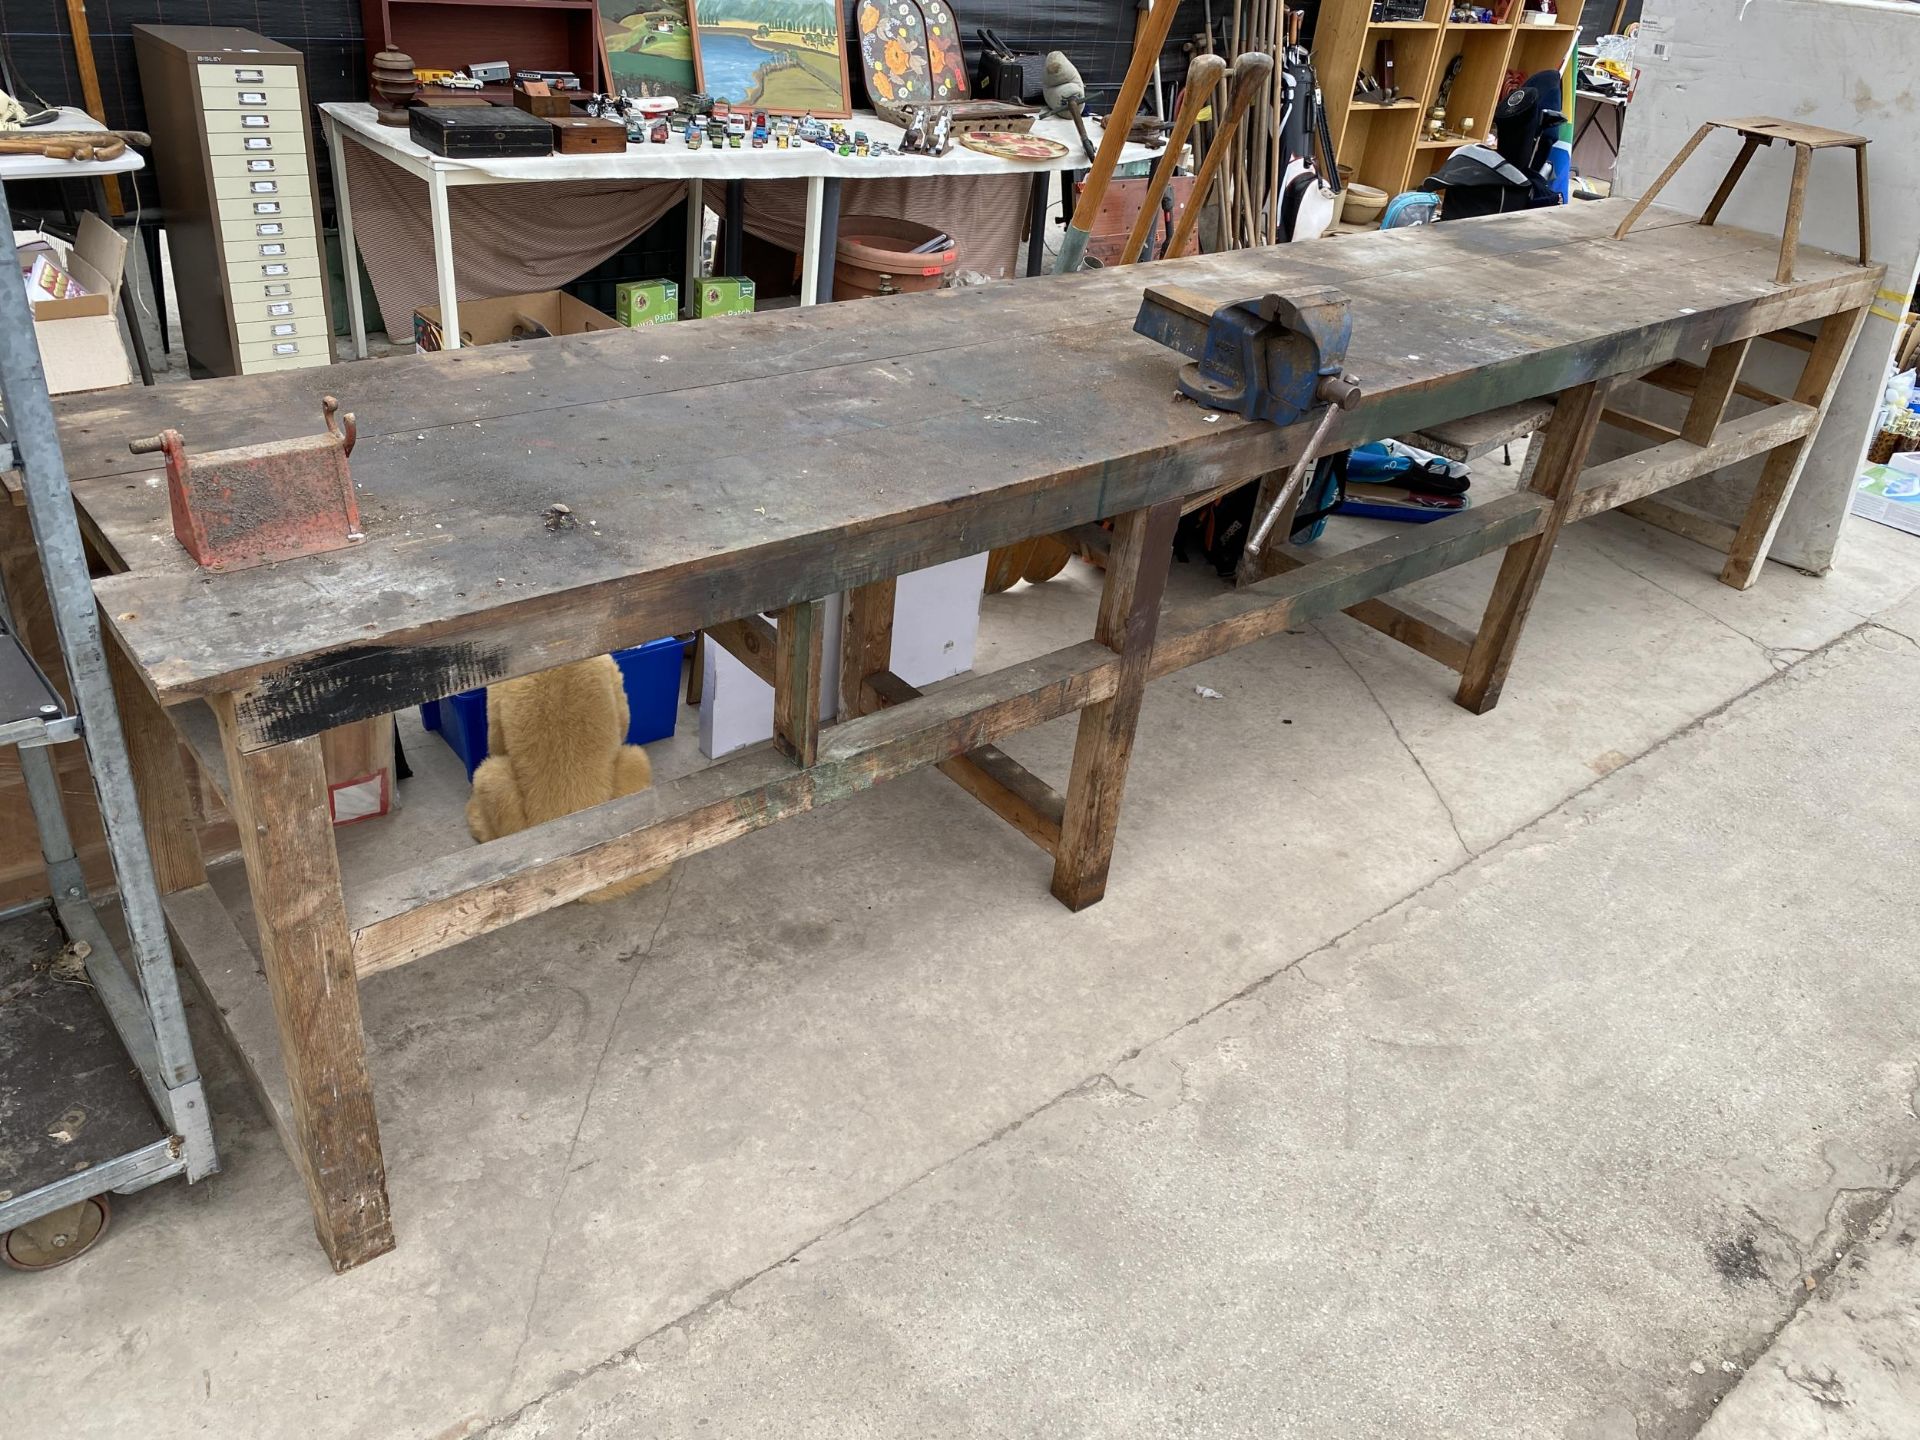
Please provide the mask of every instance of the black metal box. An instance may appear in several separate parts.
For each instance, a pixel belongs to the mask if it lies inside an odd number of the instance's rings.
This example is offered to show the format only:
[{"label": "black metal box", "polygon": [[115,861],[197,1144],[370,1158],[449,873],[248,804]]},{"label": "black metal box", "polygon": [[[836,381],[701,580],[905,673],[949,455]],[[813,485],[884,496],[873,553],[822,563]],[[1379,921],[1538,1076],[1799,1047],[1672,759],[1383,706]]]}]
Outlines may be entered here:
[{"label": "black metal box", "polygon": [[455,158],[466,156],[497,157],[544,155],[552,152],[554,131],[549,120],[512,108],[500,106],[470,107],[413,107],[409,112],[410,138],[434,154]]}]

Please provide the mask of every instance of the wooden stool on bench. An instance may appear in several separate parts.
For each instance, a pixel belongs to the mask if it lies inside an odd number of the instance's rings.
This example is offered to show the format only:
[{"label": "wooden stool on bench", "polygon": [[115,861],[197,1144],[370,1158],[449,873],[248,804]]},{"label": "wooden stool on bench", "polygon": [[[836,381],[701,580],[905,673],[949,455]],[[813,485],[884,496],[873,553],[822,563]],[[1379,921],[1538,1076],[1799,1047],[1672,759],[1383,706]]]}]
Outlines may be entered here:
[{"label": "wooden stool on bench", "polygon": [[1706,137],[1716,128],[1730,129],[1742,135],[1744,144],[1698,222],[1711,227],[1758,149],[1780,139],[1795,148],[1795,161],[1784,224],[1776,284],[1791,284],[1805,200],[1805,187],[1813,150],[1829,148],[1850,148],[1855,152],[1860,264],[1869,264],[1871,250],[1866,145],[1870,142],[1863,136],[1764,116],[1710,121],[1700,127],[1627,214],[1614,235],[1621,240]]}]

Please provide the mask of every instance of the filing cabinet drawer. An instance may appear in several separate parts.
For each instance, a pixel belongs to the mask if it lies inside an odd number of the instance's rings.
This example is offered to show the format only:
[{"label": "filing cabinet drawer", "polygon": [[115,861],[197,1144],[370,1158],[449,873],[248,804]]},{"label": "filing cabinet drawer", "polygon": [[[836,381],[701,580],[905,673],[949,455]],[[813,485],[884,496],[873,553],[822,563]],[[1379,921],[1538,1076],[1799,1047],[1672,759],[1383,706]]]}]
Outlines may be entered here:
[{"label": "filing cabinet drawer", "polygon": [[321,273],[321,264],[317,247],[310,242],[305,242],[304,252],[278,257],[261,257],[256,254],[227,256],[228,282],[235,287],[254,282],[289,282],[302,279],[317,279]]},{"label": "filing cabinet drawer", "polygon": [[311,216],[294,217],[280,216],[242,216],[231,219],[227,201],[223,202],[220,210],[222,239],[229,244],[254,240],[278,242],[307,242],[303,248],[311,249],[315,233],[315,222]]},{"label": "filing cabinet drawer", "polygon": [[243,340],[238,348],[243,371],[253,373],[258,367],[295,368],[303,364],[324,363],[330,360],[332,340],[329,336],[316,335],[276,340]]},{"label": "filing cabinet drawer", "polygon": [[312,345],[323,345],[330,340],[331,323],[317,315],[284,317],[251,321],[243,315],[235,314],[235,330],[243,351],[251,345],[273,341],[298,341],[303,353]]},{"label": "filing cabinet drawer", "polygon": [[211,156],[211,171],[217,184],[229,178],[299,180],[310,174],[308,155],[302,146],[288,145],[270,150],[243,154],[216,153]]},{"label": "filing cabinet drawer", "polygon": [[239,374],[251,375],[321,366],[331,363],[330,357],[324,354],[316,353],[311,355],[305,354],[284,358],[241,358]]},{"label": "filing cabinet drawer", "polygon": [[[223,223],[272,222],[312,222],[312,203],[310,194],[303,188],[295,194],[248,194],[243,198],[221,197],[216,201],[219,218]],[[244,238],[244,233],[240,236],[229,236],[225,238]]]},{"label": "filing cabinet drawer", "polygon": [[[233,319],[238,338],[243,342],[271,339],[302,339],[325,335],[332,330],[331,317],[323,313],[324,307],[319,300],[255,302],[234,306]],[[267,312],[292,306],[295,313],[271,314]]]},{"label": "filing cabinet drawer", "polygon": [[299,101],[299,81],[296,67],[285,65],[214,64],[200,64],[197,68],[203,103],[208,108],[225,107],[228,101],[227,92],[257,94],[264,92],[271,98],[269,102],[289,103],[297,106]]},{"label": "filing cabinet drawer", "polygon": [[216,199],[223,209],[228,203],[237,203],[252,199],[269,200],[297,197],[310,204],[311,190],[310,177],[304,175],[252,174],[218,178],[213,182]]},{"label": "filing cabinet drawer", "polygon": [[207,85],[203,82],[201,99],[203,111],[209,115],[221,111],[276,109],[296,112],[302,109],[297,84],[273,85],[248,84],[237,86],[230,84]]},{"label": "filing cabinet drawer", "polygon": [[237,128],[207,133],[204,144],[212,157],[248,155],[266,157],[276,155],[307,154],[308,138],[303,128],[283,118],[277,127],[270,124],[267,128],[250,127],[243,131]]},{"label": "filing cabinet drawer", "polygon": [[[291,237],[282,239],[246,240],[228,240],[223,247],[230,267],[272,264],[304,264],[318,267],[318,245],[312,237]],[[254,275],[249,269],[243,278],[268,278]]]},{"label": "filing cabinet drawer", "polygon": [[205,112],[203,119],[209,137],[240,136],[304,137],[307,122],[303,112],[295,106],[279,106]]},{"label": "filing cabinet drawer", "polygon": [[272,280],[238,279],[229,285],[229,293],[233,314],[243,318],[264,318],[266,312],[261,307],[267,304],[302,303],[309,305],[319,305],[323,296],[321,281],[317,274]]}]

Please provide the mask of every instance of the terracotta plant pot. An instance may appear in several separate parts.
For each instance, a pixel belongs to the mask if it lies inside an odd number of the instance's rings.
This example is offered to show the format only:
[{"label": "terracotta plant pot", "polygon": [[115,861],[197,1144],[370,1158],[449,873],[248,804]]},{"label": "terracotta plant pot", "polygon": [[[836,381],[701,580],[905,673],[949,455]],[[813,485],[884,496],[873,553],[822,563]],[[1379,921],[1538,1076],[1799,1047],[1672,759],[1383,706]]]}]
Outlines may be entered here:
[{"label": "terracotta plant pot", "polygon": [[911,253],[914,246],[934,239],[944,232],[915,222],[879,216],[847,215],[840,219],[835,259],[833,298],[839,300],[868,297],[883,293],[882,276],[887,291],[897,293],[939,290],[957,266],[958,250],[951,242],[943,249],[921,254]]}]

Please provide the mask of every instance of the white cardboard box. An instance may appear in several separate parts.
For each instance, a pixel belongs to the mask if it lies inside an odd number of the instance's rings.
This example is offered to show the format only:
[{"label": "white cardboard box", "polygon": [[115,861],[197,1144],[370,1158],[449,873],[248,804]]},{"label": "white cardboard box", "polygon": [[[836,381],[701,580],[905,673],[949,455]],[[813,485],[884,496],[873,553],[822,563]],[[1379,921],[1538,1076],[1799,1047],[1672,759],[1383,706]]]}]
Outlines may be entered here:
[{"label": "white cardboard box", "polygon": [[50,393],[57,395],[127,385],[132,376],[115,306],[127,250],[127,239],[93,213],[82,215],[77,244],[61,259],[67,271],[89,291],[85,296],[58,300],[48,299],[34,304],[35,330]]},{"label": "white cardboard box", "polygon": [[[897,587],[890,669],[910,684],[925,686],[972,669],[978,632],[980,604],[988,557],[983,553],[900,576]],[[701,753],[712,760],[770,738],[773,732],[773,689],[717,644],[703,645],[703,692],[699,718],[699,741]],[[823,676],[838,676],[842,609],[840,603],[828,603],[823,631]],[[837,714],[837,681],[822,683],[822,720]]]}]

